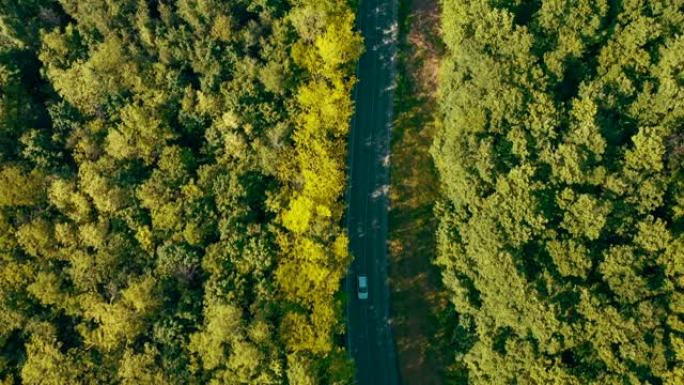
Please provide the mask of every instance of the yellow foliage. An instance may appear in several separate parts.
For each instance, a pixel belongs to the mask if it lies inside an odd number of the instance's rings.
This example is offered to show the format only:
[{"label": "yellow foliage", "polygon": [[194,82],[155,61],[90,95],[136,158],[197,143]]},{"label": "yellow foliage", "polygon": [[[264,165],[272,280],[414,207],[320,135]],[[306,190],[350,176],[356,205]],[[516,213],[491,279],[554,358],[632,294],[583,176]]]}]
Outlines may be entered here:
[{"label": "yellow foliage", "polygon": [[143,352],[139,354],[128,350],[124,353],[119,366],[118,375],[121,381],[120,385],[164,385],[169,383],[156,361],[158,360],[159,353],[156,349],[146,344]]},{"label": "yellow foliage", "polygon": [[315,353],[322,353],[330,350],[330,346],[325,346],[329,344],[320,344],[314,328],[308,318],[303,314],[295,312],[288,312],[283,319],[281,333],[289,349],[294,352],[307,351]]},{"label": "yellow foliage", "polygon": [[316,214],[321,217],[328,218],[332,216],[332,213],[329,207],[325,205],[318,205],[316,208]]},{"label": "yellow foliage", "polygon": [[315,44],[321,59],[323,65],[322,72],[325,76],[332,78],[338,77],[343,73],[338,70],[339,66],[349,63],[357,59],[361,52],[363,43],[361,36],[354,32],[354,16],[351,12],[347,12],[346,14],[332,20],[328,25],[324,34],[317,37]]},{"label": "yellow foliage", "polygon": [[142,313],[150,311],[156,308],[159,304],[158,300],[154,292],[155,278],[151,276],[147,276],[140,280],[133,282],[124,290],[122,294],[126,304],[137,312]]},{"label": "yellow foliage", "polygon": [[[329,14],[315,14],[313,5],[294,12],[293,21],[299,33],[305,37],[293,46],[292,53],[295,62],[314,75],[309,82],[299,87],[296,93],[296,101],[299,112],[293,137],[299,173],[296,180],[302,182],[285,210],[281,212],[281,223],[289,232],[278,236],[277,241],[284,253],[276,272],[276,279],[285,297],[307,307],[310,313],[304,314],[292,312],[286,314],[281,325],[282,336],[288,350],[294,352],[329,353],[333,345],[333,333],[338,331],[340,320],[339,311],[332,302],[333,295],[339,290],[339,283],[346,270],[348,240],[345,234],[334,237],[330,235],[341,233],[338,222],[343,211],[339,201],[345,186],[344,164],[347,147],[342,139],[348,131],[353,106],[350,94],[354,80],[346,80],[351,71],[343,67],[358,58],[362,44],[360,36],[353,32],[354,18],[352,12],[329,9]],[[288,379],[292,384],[307,385],[316,381],[305,366],[295,365],[288,370]],[[324,27],[318,28],[316,22],[327,18]],[[315,2],[316,9],[324,3]]]},{"label": "yellow foliage", "polygon": [[150,252],[154,250],[154,238],[150,229],[149,226],[142,226],[138,228],[137,227],[135,237],[137,241],[138,241],[140,245],[145,251]]},{"label": "yellow foliage", "polygon": [[344,260],[348,259],[349,255],[349,248],[348,250],[349,243],[349,239],[346,233],[340,233],[336,238],[332,245],[332,251],[335,256],[340,260]]},{"label": "yellow foliage", "polygon": [[312,216],[313,202],[308,197],[301,195],[297,195],[290,203],[289,207],[282,215],[282,220],[284,227],[296,234],[302,234],[307,230]]},{"label": "yellow foliage", "polygon": [[216,16],[213,22],[211,29],[211,36],[222,42],[227,42],[231,41],[232,37],[233,24],[231,18],[226,15],[221,14]]},{"label": "yellow foliage", "polygon": [[201,356],[203,367],[208,370],[216,368],[224,362],[224,345],[228,344],[235,338],[239,337],[242,328],[241,311],[236,307],[229,305],[208,306],[205,311],[205,324],[201,331],[194,334],[190,337],[189,350]]},{"label": "yellow foliage", "polygon": [[[337,135],[343,135],[347,133],[349,125],[349,120],[353,111],[353,105],[349,95],[353,82],[343,80],[338,78],[331,81],[319,80],[313,81],[301,87],[297,94],[297,100],[304,113],[299,116],[299,124],[296,136],[323,135],[329,131]],[[325,137],[320,137],[320,140],[325,140]],[[304,139],[301,143],[308,143]]]}]

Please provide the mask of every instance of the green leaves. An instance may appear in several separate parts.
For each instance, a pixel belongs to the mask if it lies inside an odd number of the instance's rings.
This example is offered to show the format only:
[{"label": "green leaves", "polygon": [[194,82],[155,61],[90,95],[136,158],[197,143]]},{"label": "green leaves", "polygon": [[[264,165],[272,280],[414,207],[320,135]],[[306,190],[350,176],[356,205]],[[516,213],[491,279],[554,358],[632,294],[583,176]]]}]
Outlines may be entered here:
[{"label": "green leaves", "polygon": [[[340,301],[335,295],[348,263],[347,239],[339,225],[343,209],[345,139],[352,110],[353,67],[361,48],[351,8],[343,1],[187,0],[156,2],[141,0],[22,2],[0,0],[0,165],[0,383],[111,384],[279,384],[287,381],[319,383],[320,373],[332,384],[350,383],[350,364],[338,344],[342,321]],[[297,332],[310,329],[312,338]]]},{"label": "green leaves", "polygon": [[560,194],[558,198],[558,206],[564,210],[563,219],[560,226],[572,235],[576,237],[585,237],[590,240],[594,240],[598,239],[605,224],[607,215],[610,213],[610,204],[601,202],[595,198],[587,194],[575,195],[571,189],[564,189]]},{"label": "green leaves", "polygon": [[16,165],[5,165],[0,170],[0,206],[29,206],[36,205],[44,201],[46,195],[45,176],[38,170],[33,170],[28,172]]},{"label": "green leaves", "polygon": [[471,384],[513,383],[554,384],[676,383],[681,380],[682,359],[676,355],[684,326],[679,304],[682,291],[681,202],[680,140],[682,105],[681,58],[672,54],[681,42],[684,13],[668,2],[627,1],[619,6],[605,1],[492,2],[450,0],[443,2],[443,29],[448,51],[441,74],[440,114],[443,123],[431,149],[443,183],[444,201],[440,215],[438,259],[461,321],[476,341],[457,360],[468,369]]}]

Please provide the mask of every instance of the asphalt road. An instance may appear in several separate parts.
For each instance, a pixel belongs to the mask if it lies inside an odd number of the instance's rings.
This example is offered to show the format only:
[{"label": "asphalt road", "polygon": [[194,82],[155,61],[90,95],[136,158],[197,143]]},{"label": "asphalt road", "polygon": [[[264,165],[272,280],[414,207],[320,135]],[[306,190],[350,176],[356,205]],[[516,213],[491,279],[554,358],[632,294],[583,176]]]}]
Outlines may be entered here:
[{"label": "asphalt road", "polygon": [[[357,72],[358,81],[354,94],[356,109],[349,141],[349,174],[347,223],[350,239],[350,249],[354,259],[346,280],[346,288],[349,298],[347,305],[347,344],[356,365],[357,385],[399,385],[399,380],[395,348],[390,326],[389,295],[387,268],[388,202],[389,176],[389,154],[395,72],[397,28],[397,0],[360,0],[357,25],[365,40],[365,52],[360,60]],[[368,275],[369,299],[360,301],[357,296],[357,275]]]}]

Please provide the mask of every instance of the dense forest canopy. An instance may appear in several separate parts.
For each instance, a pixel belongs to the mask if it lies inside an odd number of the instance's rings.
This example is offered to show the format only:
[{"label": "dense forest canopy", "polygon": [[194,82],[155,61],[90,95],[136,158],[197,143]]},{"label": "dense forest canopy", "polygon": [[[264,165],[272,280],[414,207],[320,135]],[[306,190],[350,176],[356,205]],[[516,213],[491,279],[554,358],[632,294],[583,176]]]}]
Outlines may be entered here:
[{"label": "dense forest canopy", "polygon": [[347,384],[354,373],[338,338],[343,331],[339,285],[349,261],[346,236],[340,226],[346,134],[352,109],[350,94],[354,64],[361,50],[361,40],[353,31],[353,11],[344,0],[0,0],[0,384],[15,384]]},{"label": "dense forest canopy", "polygon": [[432,149],[441,177],[444,199],[439,206],[439,262],[463,329],[471,338],[460,341],[454,363],[466,370],[469,384],[683,384],[684,380],[684,60],[684,2],[680,0],[556,0],[534,1],[506,0],[443,0],[443,31],[448,53],[443,67],[440,94],[442,126]]}]

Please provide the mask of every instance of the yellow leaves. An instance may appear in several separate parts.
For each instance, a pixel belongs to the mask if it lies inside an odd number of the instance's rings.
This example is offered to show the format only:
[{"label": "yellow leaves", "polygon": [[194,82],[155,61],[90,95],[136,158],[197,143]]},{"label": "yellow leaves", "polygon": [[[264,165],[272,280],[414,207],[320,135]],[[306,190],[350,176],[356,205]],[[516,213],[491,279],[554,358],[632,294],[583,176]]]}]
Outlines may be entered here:
[{"label": "yellow leaves", "polygon": [[224,144],[225,152],[233,157],[240,159],[246,157],[249,152],[249,147],[244,135],[238,132],[232,131],[224,133]]},{"label": "yellow leaves", "polygon": [[231,129],[235,129],[239,127],[240,123],[240,118],[236,112],[232,111],[227,111],[227,112],[222,113],[220,122],[222,123],[224,127]]},{"label": "yellow leaves", "polygon": [[[319,243],[309,238],[300,238],[300,242],[295,245],[294,250],[300,260],[309,262],[321,265],[325,265],[327,253],[324,247]],[[313,278],[317,277],[322,278],[320,273],[325,273],[325,269],[317,273],[313,271],[309,272],[308,277]]]},{"label": "yellow leaves", "polygon": [[309,303],[314,298],[333,294],[338,288],[338,282],[342,275],[347,262],[347,240],[346,235],[340,235],[331,242],[320,242],[306,233],[325,233],[332,231],[335,222],[331,222],[331,212],[329,207],[324,205],[314,205],[313,201],[303,195],[299,195],[290,202],[290,207],[282,215],[283,226],[291,232],[290,236],[280,237],[279,244],[290,256],[282,262],[277,271],[276,278],[287,297],[298,302]]},{"label": "yellow leaves", "polygon": [[320,383],[315,376],[315,371],[310,368],[311,366],[310,360],[306,359],[303,354],[290,354],[287,358],[288,365],[287,374],[288,383],[292,385],[316,385]]},{"label": "yellow leaves", "polygon": [[590,256],[587,249],[583,244],[572,239],[562,241],[554,240],[550,241],[546,244],[546,248],[560,274],[566,277],[574,276],[575,277],[586,278],[592,263]]},{"label": "yellow leaves", "polygon": [[282,222],[284,227],[296,234],[303,234],[308,228],[312,215],[313,202],[307,197],[300,195],[291,200],[289,208],[282,214]]},{"label": "yellow leaves", "polygon": [[121,359],[118,371],[117,373],[119,377],[121,385],[165,385],[169,383],[162,370],[157,362],[159,358],[159,353],[156,348],[146,344],[142,353],[135,353],[130,350],[126,350]]},{"label": "yellow leaves", "polygon": [[204,244],[205,236],[202,226],[198,223],[193,221],[185,224],[183,231],[183,237],[189,245],[197,246],[201,246]]},{"label": "yellow leaves", "polygon": [[[21,290],[28,285],[31,280],[35,279],[35,267],[29,264],[3,260],[0,266],[0,298],[11,295],[15,292]],[[2,316],[0,316],[0,320],[3,320]]]},{"label": "yellow leaves", "polygon": [[287,345],[293,352],[312,349],[315,337],[314,332],[306,316],[297,312],[288,312],[284,317],[281,324],[281,334]]},{"label": "yellow leaves", "polygon": [[111,213],[116,211],[123,207],[128,201],[129,197],[127,191],[120,187],[112,185],[109,178],[105,177],[102,173],[107,173],[112,171],[109,164],[103,163],[84,162],[80,165],[78,177],[81,190],[88,194],[96,209],[105,213]]},{"label": "yellow leaves", "polygon": [[[294,178],[296,185],[288,205],[280,214],[280,222],[287,232],[278,235],[278,243],[284,254],[276,271],[276,279],[285,298],[306,307],[306,313],[288,312],[281,322],[281,336],[289,352],[309,352],[318,354],[331,352],[333,344],[332,337],[340,322],[339,311],[334,298],[348,263],[348,238],[338,229],[342,210],[340,199],[345,187],[344,163],[347,145],[343,139],[348,131],[353,108],[350,95],[354,80],[350,76],[350,66],[360,55],[362,43],[361,37],[353,31],[354,18],[352,13],[347,11],[331,13],[322,12],[321,3],[292,10],[291,20],[301,38],[291,49],[294,62],[313,74],[310,81],[300,86],[296,92],[298,114],[293,135],[298,173]],[[316,379],[308,375],[309,368],[293,364],[288,368],[288,379],[292,384],[303,385],[315,383]]]},{"label": "yellow leaves", "polygon": [[655,219],[650,215],[644,220],[637,224],[638,233],[634,239],[635,243],[637,244],[649,253],[657,253],[661,252],[667,248],[672,240],[672,236],[669,231],[665,222],[659,218]]},{"label": "yellow leaves", "polygon": [[233,24],[229,15],[219,14],[214,18],[210,33],[212,37],[222,42],[230,42],[232,38],[232,34]]},{"label": "yellow leaves", "polygon": [[[316,251],[313,255],[309,254],[307,258],[289,260],[281,263],[276,272],[276,279],[285,298],[298,303],[309,306],[313,298],[333,294],[324,289],[329,272],[325,266],[311,260],[311,258],[316,258]],[[288,252],[296,252],[294,249]]]},{"label": "yellow leaves", "polygon": [[[264,354],[252,343],[243,339],[236,339],[231,346],[232,353],[228,358],[226,364],[227,369],[230,371],[231,377],[240,383],[245,383],[253,378],[258,373],[260,365],[264,358]],[[218,385],[224,381],[216,383]]]},{"label": "yellow leaves", "polygon": [[340,66],[357,60],[361,53],[363,45],[363,41],[360,35],[354,32],[353,28],[354,24],[354,15],[348,11],[345,15],[334,19],[327,27],[325,32],[316,38],[315,45],[321,58],[324,74],[333,79],[339,72],[337,71]]},{"label": "yellow leaves", "polygon": [[190,351],[199,355],[202,360],[202,365],[205,369],[210,370],[216,368],[222,364],[224,360],[224,346],[230,343],[231,340],[238,337],[241,333],[242,322],[241,317],[241,311],[236,307],[229,305],[215,305],[206,308],[205,313],[205,324],[201,331],[193,334],[190,338],[190,342],[188,347]]},{"label": "yellow leaves", "polygon": [[84,324],[79,325],[79,330],[87,342],[95,345],[106,351],[112,351],[119,348],[123,344],[133,341],[144,329],[144,318],[158,307],[159,303],[155,291],[155,278],[150,275],[130,281],[128,287],[122,291],[120,300],[111,303],[105,302],[100,298],[93,295],[82,295],[78,300],[78,304],[82,308],[85,318],[93,322],[96,326],[92,329]]},{"label": "yellow leaves", "polygon": [[136,229],[135,237],[138,242],[143,249],[144,250],[150,253],[154,251],[154,238],[151,230],[149,226],[141,226]]},{"label": "yellow leaves", "polygon": [[155,291],[155,278],[151,276],[146,276],[144,278],[131,282],[127,288],[123,291],[122,296],[126,304],[134,310],[135,312],[142,313],[148,312],[156,308],[159,304]]},{"label": "yellow leaves", "polygon": [[168,203],[163,203],[151,210],[152,218],[152,228],[160,230],[179,230],[183,225],[180,220],[183,212],[182,202],[173,201]]},{"label": "yellow leaves", "polygon": [[291,55],[294,62],[298,65],[312,72],[316,69],[317,57],[316,52],[314,48],[302,41],[298,41],[293,44],[291,51]]},{"label": "yellow leaves", "polygon": [[598,106],[591,98],[583,98],[577,99],[573,102],[572,114],[574,121],[573,128],[568,136],[569,142],[587,149],[596,160],[601,160],[607,145],[597,122],[597,116]]},{"label": "yellow leaves", "polygon": [[267,342],[271,337],[271,333],[272,333],[270,324],[265,320],[254,319],[251,323],[247,332],[251,340],[259,344]]},{"label": "yellow leaves", "polygon": [[124,133],[117,129],[113,129],[109,131],[106,140],[106,147],[108,154],[118,159],[124,159],[133,155],[134,153],[133,143],[130,143]]},{"label": "yellow leaves", "polygon": [[49,188],[48,193],[50,203],[56,207],[71,219],[77,222],[83,221],[87,219],[91,212],[91,206],[86,196],[82,193],[76,190],[76,186],[71,182],[61,179],[56,179]]},{"label": "yellow leaves", "polygon": [[298,352],[308,351],[314,353],[325,353],[330,351],[332,347],[332,342],[325,332],[330,330],[321,330],[315,327],[306,315],[296,312],[288,312],[283,319],[281,329],[282,337],[286,342],[289,351]]},{"label": "yellow leaves", "polygon": [[644,299],[653,294],[648,285],[648,279],[639,272],[645,267],[646,262],[642,255],[633,247],[620,245],[611,247],[603,253],[604,260],[601,262],[598,269],[613,292],[617,294],[617,299],[624,303],[634,303]]},{"label": "yellow leaves", "polygon": [[86,343],[95,345],[107,352],[113,351],[119,348],[122,344],[133,341],[143,330],[143,324],[141,318],[136,316],[132,311],[120,303],[110,304],[100,302],[98,303],[91,303],[83,306],[85,309],[85,317],[95,322],[97,326],[93,329],[89,329],[83,324],[79,325],[78,329],[85,339]]},{"label": "yellow leaves", "polygon": [[292,9],[288,15],[288,18],[294,28],[300,37],[297,43],[301,44],[303,46],[309,45],[311,43],[322,33],[327,23],[329,16],[321,6],[325,2],[316,2],[315,4],[309,5],[301,5]]},{"label": "yellow leaves", "polygon": [[42,328],[37,332],[32,333],[30,338],[26,345],[26,360],[21,369],[21,383],[28,385],[55,385],[70,384],[79,385],[84,383],[80,378],[82,374],[79,367],[72,362],[71,358],[61,352],[61,343],[59,343],[54,329],[51,325]]},{"label": "yellow leaves", "polygon": [[332,215],[330,208],[324,205],[318,205],[316,208],[316,214],[320,217],[326,218],[330,218]]},{"label": "yellow leaves", "polygon": [[341,67],[354,62],[358,59],[363,49],[363,38],[354,31],[354,14],[349,11],[330,17],[311,7],[304,7],[293,11],[290,18],[302,39],[293,46],[292,55],[295,62],[312,73],[331,80],[340,79],[350,71],[342,71]]},{"label": "yellow leaves", "polygon": [[79,227],[80,239],[83,245],[97,249],[101,248],[107,240],[109,232],[108,229],[109,225],[106,220],[102,220],[98,222],[87,223]]},{"label": "yellow leaves", "polygon": [[55,248],[56,246],[53,235],[53,229],[50,223],[46,220],[42,218],[37,218],[31,222],[21,225],[16,233],[16,237],[19,244],[27,254],[36,257],[55,258]]},{"label": "yellow leaves", "polygon": [[222,104],[219,97],[213,94],[208,94],[201,91],[197,91],[196,94],[197,98],[197,102],[195,107],[197,112],[201,114],[206,114],[214,116],[219,114],[222,108]]},{"label": "yellow leaves", "polygon": [[684,322],[680,319],[680,315],[684,312],[684,306],[678,308],[674,308],[671,304],[670,308],[675,314],[668,315],[667,322],[667,326],[671,329],[680,333],[684,332]]},{"label": "yellow leaves", "polygon": [[36,276],[34,282],[27,287],[28,292],[40,302],[44,305],[59,305],[63,302],[65,295],[60,288],[61,282],[60,278],[55,274],[51,272],[39,272]]},{"label": "yellow leaves", "polygon": [[345,181],[343,171],[340,164],[329,159],[322,159],[318,163],[312,164],[314,170],[305,170],[301,172],[305,182],[303,193],[319,202],[328,202],[331,198],[340,196],[344,188]]},{"label": "yellow leaves", "polygon": [[304,236],[298,236],[293,243],[287,246],[289,258],[281,263],[276,272],[276,279],[286,297],[308,307],[312,307],[315,301],[321,298],[330,299],[339,288],[339,282],[344,274],[348,258],[348,254],[346,249],[347,241],[346,236],[340,235],[331,243],[323,243],[315,239]]},{"label": "yellow leaves", "polygon": [[353,111],[353,105],[349,95],[354,81],[347,81],[337,78],[331,81],[317,80],[302,86],[297,93],[297,102],[304,113],[300,115],[298,128],[305,133],[296,134],[303,137],[322,135],[330,132],[336,135],[343,135],[347,133],[350,118]]},{"label": "yellow leaves", "polygon": [[181,187],[181,191],[184,198],[190,201],[194,199],[200,199],[203,197],[203,193],[198,185],[192,181],[186,184]]},{"label": "yellow leaves", "polygon": [[[281,333],[287,344],[290,351],[295,352],[329,353],[333,348],[333,344],[332,335],[337,331],[339,319],[338,310],[335,303],[324,300],[315,302],[310,316],[298,312],[292,311],[288,312],[283,319],[281,327]],[[325,298],[325,295],[318,295],[319,298]]]},{"label": "yellow leaves", "polygon": [[48,33],[41,34],[42,44],[41,51],[39,55],[40,60],[48,66],[48,71],[54,71],[58,68],[63,69],[69,66],[74,56],[74,51],[78,52],[77,47],[80,37],[74,24],[70,24],[65,27],[63,32],[58,29],[55,29]]},{"label": "yellow leaves", "polygon": [[346,260],[349,256],[349,241],[348,237],[346,233],[340,233],[336,238],[332,245],[332,252],[338,259],[342,260]]},{"label": "yellow leaves", "polygon": [[209,384],[270,384],[281,383],[275,378],[282,369],[279,361],[274,359],[275,354],[275,347],[269,343],[273,338],[267,323],[262,320],[251,319],[247,322],[247,314],[243,315],[239,307],[228,304],[214,304],[205,308],[204,324],[201,330],[191,335],[188,348],[193,355],[192,372],[200,365],[205,371],[212,371]]},{"label": "yellow leaves", "polygon": [[339,327],[339,309],[333,295],[339,290],[339,283],[344,274],[348,258],[347,246],[348,240],[345,234],[340,234],[330,243],[324,244],[308,237],[298,236],[288,250],[291,258],[280,264],[276,272],[276,279],[285,297],[304,306],[310,311],[307,315],[296,312],[287,313],[281,324],[281,333],[289,351],[306,351],[314,353],[328,353],[333,347],[332,337]]}]

